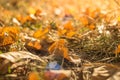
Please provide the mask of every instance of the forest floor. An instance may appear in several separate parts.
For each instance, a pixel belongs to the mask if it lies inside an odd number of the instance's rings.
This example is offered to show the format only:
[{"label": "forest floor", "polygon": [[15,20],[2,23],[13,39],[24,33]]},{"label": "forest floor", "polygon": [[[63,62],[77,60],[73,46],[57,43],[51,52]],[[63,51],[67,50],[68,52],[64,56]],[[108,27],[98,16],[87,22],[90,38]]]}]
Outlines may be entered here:
[{"label": "forest floor", "polygon": [[0,65],[0,80],[97,80],[120,80],[120,77],[116,76],[119,71],[120,73],[120,67],[119,69],[120,63],[120,23],[120,1],[116,0],[70,0],[22,0],[16,1],[18,0],[0,0]]}]

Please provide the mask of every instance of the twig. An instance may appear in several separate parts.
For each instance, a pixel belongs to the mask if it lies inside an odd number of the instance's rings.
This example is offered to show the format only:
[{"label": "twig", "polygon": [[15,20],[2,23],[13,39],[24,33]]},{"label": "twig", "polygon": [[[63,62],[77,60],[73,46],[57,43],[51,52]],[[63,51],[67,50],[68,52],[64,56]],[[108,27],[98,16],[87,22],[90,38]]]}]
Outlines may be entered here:
[{"label": "twig", "polygon": [[63,57],[61,65],[61,67],[63,67],[64,61],[64,57]]}]

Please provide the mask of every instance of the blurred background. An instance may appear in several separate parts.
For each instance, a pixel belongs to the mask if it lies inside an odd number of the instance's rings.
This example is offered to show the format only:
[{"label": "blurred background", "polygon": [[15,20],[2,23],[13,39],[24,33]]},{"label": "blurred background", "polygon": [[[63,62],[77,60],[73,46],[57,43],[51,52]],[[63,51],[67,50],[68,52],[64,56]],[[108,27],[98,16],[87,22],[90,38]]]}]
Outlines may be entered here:
[{"label": "blurred background", "polygon": [[[97,10],[95,9],[102,11],[102,13],[108,14],[111,11],[110,15],[112,13],[119,15],[118,11],[119,12],[120,11],[119,8],[120,0],[0,0],[0,19],[3,19],[7,17],[8,19],[13,16],[21,14],[23,15],[30,14],[35,13],[33,12],[37,9],[39,9],[44,13],[41,13],[47,17],[51,17],[52,18],[56,16],[56,15],[61,17],[65,15],[66,14],[70,14],[74,16],[79,16],[84,12],[88,10]],[[6,16],[3,15],[6,14]]]}]

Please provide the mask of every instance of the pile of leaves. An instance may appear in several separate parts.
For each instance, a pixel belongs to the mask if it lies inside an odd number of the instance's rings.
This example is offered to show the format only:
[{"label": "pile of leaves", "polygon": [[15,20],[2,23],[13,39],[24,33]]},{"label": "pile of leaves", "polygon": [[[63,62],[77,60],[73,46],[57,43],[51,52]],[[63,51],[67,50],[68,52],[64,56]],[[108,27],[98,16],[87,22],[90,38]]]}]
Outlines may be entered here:
[{"label": "pile of leaves", "polygon": [[[35,4],[34,1],[30,0],[28,4],[26,0],[23,0],[19,1],[13,0],[9,1],[5,6],[5,1],[1,0],[0,7],[2,13],[0,13],[1,18],[0,19],[0,63],[7,62],[5,61],[7,58],[8,63],[4,64],[0,69],[1,71],[4,66],[3,72],[0,72],[1,75],[10,74],[17,74],[17,76],[21,76],[21,75],[30,80],[55,80],[53,79],[61,80],[65,79],[66,80],[70,79],[71,80],[78,80],[80,79],[79,75],[81,72],[80,70],[78,74],[76,67],[80,67],[85,63],[91,62],[108,63],[113,63],[111,64],[118,63],[120,60],[120,23],[119,8],[117,9],[111,10],[107,12],[106,10],[105,14],[102,9],[98,7],[96,8],[85,8],[84,11],[78,11],[78,8],[80,8],[76,2],[72,1],[75,4],[72,6],[68,5],[61,7],[58,3],[53,1],[41,0],[40,6],[37,5],[37,0]],[[18,66],[19,63],[24,61],[25,59],[28,62],[22,63]],[[119,3],[119,2],[115,0],[115,2],[118,7]],[[62,4],[61,0],[57,0]],[[18,69],[22,66],[22,70]],[[18,52],[20,51],[27,51],[25,52]],[[68,1],[67,1],[65,2],[72,3]],[[45,4],[49,4],[50,5],[45,5]],[[23,66],[23,65],[27,65],[28,66]],[[48,77],[52,77],[51,79]],[[36,6],[33,5],[36,4]],[[24,71],[24,73],[21,72]],[[15,7],[12,6],[14,5]],[[16,53],[11,53],[14,52]],[[16,58],[19,57],[18,59]],[[37,58],[39,59],[34,59]],[[15,67],[13,66],[16,65]],[[5,70],[8,69],[7,71]],[[72,75],[71,77],[69,76]]]}]

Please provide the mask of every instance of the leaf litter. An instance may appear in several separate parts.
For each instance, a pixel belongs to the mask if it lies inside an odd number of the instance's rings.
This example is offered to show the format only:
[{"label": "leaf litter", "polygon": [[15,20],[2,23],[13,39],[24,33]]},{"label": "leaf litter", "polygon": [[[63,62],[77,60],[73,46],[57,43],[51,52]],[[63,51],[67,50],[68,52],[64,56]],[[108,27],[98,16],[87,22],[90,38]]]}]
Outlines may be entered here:
[{"label": "leaf litter", "polygon": [[8,1],[1,0],[0,3],[0,49],[1,54],[0,55],[0,70],[0,79],[5,80],[63,80],[97,80],[95,79],[102,80],[119,80],[120,78],[118,75],[120,75],[119,60],[120,62],[120,25],[119,8],[120,4],[119,0],[114,0],[104,1],[98,0],[95,2],[91,0],[86,1],[82,0],[75,1],[75,0],[68,1],[70,0],[62,1],[64,0],[40,0],[42,1],[36,0],[29,0],[31,1],[24,0],[18,1],[14,0]]}]

